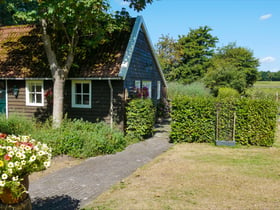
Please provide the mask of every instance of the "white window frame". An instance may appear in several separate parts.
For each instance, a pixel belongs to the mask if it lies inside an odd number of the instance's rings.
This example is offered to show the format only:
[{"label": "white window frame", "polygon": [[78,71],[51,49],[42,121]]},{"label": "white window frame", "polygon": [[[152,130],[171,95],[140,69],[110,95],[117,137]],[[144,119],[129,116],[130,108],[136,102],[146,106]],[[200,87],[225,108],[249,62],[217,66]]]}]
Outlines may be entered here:
[{"label": "white window frame", "polygon": [[[43,80],[26,80],[26,105],[29,106],[44,106],[44,84]],[[35,90],[36,91],[31,91],[33,86],[41,86],[41,90],[39,91],[38,92],[36,87]],[[37,95],[41,95],[41,102],[37,102]],[[31,94],[34,94],[34,101],[31,101]]]},{"label": "white window frame", "polygon": [[139,80],[135,80],[135,88],[140,89],[141,89],[141,81]]},{"label": "white window frame", "polygon": [[[91,88],[92,86],[91,81],[87,80],[74,80],[76,81],[72,81],[71,95],[72,107],[75,108],[91,108],[92,106],[92,92]],[[75,95],[76,96],[77,95],[76,90],[76,84],[89,84],[89,94],[88,92],[89,98],[89,104],[77,104],[76,99]],[[82,97],[88,94],[86,94],[82,92],[83,93],[79,93]]]},{"label": "white window frame", "polygon": [[158,101],[161,97],[161,81],[157,81],[157,99]]},{"label": "white window frame", "polygon": [[152,98],[152,81],[148,80],[144,80],[143,82],[142,80],[142,88],[147,87],[148,89],[148,95],[149,93],[148,98]]}]

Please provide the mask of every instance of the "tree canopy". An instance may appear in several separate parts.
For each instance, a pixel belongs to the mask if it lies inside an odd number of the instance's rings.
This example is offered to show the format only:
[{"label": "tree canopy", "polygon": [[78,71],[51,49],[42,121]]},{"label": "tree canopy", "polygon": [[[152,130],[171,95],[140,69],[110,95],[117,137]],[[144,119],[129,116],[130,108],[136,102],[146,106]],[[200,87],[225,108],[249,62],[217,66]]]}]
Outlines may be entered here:
[{"label": "tree canopy", "polygon": [[[190,29],[190,31],[187,35],[179,36],[178,40],[176,41],[171,38],[167,36],[162,36],[159,43],[156,45],[159,57],[163,66],[163,70],[168,74],[166,76],[168,80],[173,81],[178,81],[184,83],[190,83],[197,80],[202,78],[206,72],[210,64],[210,59],[213,54],[218,38],[210,34],[212,30],[209,26],[204,26],[197,29]],[[169,57],[169,60],[166,58]]]},{"label": "tree canopy", "polygon": [[235,43],[231,43],[226,46],[219,48],[212,58],[211,61],[212,61],[207,73],[205,76],[204,80],[207,86],[210,87],[216,94],[219,87],[229,87],[233,88],[237,90],[241,93],[247,88],[252,86],[257,80],[258,76],[258,72],[257,68],[259,65],[258,59],[253,56],[253,52],[249,49],[242,47],[238,47]]}]

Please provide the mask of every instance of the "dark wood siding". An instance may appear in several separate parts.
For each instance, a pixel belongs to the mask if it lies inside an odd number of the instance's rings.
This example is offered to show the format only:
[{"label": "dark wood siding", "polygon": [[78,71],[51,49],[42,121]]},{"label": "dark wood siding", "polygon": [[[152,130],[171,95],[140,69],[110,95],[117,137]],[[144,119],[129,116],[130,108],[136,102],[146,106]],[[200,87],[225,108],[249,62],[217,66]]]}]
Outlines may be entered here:
[{"label": "dark wood siding", "polygon": [[[105,121],[110,124],[110,89],[109,85],[108,80],[95,80],[91,81],[92,86],[92,108],[73,108],[71,105],[71,82],[70,80],[66,82],[65,91],[65,111],[69,118],[73,118],[82,119],[92,122],[101,121]],[[122,129],[124,118],[124,96],[123,81],[111,81],[113,89],[113,102],[114,106],[113,117],[114,122],[118,124]]]},{"label": "dark wood siding", "polygon": [[[24,80],[9,80],[11,81],[7,81],[8,91],[7,89],[8,97],[8,102],[7,100],[8,106],[8,114],[18,114],[31,118],[36,117],[34,118],[44,119],[48,117],[49,116],[49,112],[46,99],[44,97],[44,107],[40,106],[27,106],[26,103],[26,89],[25,91],[26,81]],[[48,88],[52,87],[52,81],[48,80],[47,80],[43,82],[44,86],[44,90],[45,92]],[[13,94],[13,88],[15,87],[19,88],[19,93],[17,98]]]},{"label": "dark wood siding", "polygon": [[[152,98],[156,100],[157,94],[157,81],[161,81],[161,85],[165,84],[164,83],[161,76],[158,68],[157,67],[156,62],[153,56],[147,40],[147,38],[144,33],[140,31],[132,57],[125,82],[125,87],[129,90],[133,87],[135,87],[135,80],[142,80],[140,81],[147,80],[152,81]],[[161,89],[163,93],[163,91],[165,87],[162,87]]]}]

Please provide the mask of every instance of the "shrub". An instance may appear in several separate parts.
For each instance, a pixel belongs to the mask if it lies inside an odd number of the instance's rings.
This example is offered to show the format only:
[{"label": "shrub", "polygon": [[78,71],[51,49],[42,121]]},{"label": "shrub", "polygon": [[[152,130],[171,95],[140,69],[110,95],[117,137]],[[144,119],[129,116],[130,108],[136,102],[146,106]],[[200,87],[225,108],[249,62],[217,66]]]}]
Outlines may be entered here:
[{"label": "shrub", "polygon": [[235,135],[235,141],[240,144],[245,145],[272,146],[274,142],[276,127],[276,120],[278,111],[278,107],[276,102],[272,100],[254,100],[246,98],[232,99],[223,99],[201,98],[197,97],[193,98],[180,96],[174,100],[172,104],[172,121],[171,128],[172,128],[170,136],[173,142],[212,142],[215,140],[216,108],[223,109],[219,114],[220,116],[220,133],[222,138],[230,138],[231,133],[230,129],[234,128],[226,122],[232,118],[232,112],[236,112]]},{"label": "shrub", "polygon": [[33,131],[35,128],[35,122],[25,117],[18,114],[16,115],[14,114],[10,115],[8,119],[6,117],[4,114],[1,114],[0,117],[0,132],[8,134],[21,135],[28,135],[33,132]]},{"label": "shrub", "polygon": [[243,145],[251,145],[268,146],[272,146],[274,142],[275,138],[276,126],[276,120],[278,111],[278,107],[276,102],[272,100],[260,100],[262,99],[255,100],[243,98],[238,101],[236,111],[237,118],[236,123],[236,141]]},{"label": "shrub", "polygon": [[53,148],[53,155],[66,154],[75,157],[82,157],[80,158],[95,156],[103,154],[109,154],[114,153],[121,150],[125,148],[127,144],[125,140],[124,136],[122,132],[116,129],[112,129],[105,122],[93,123],[88,122],[81,120],[73,119],[75,120],[65,119],[64,120],[60,128],[56,129],[51,128],[50,124],[46,123],[35,133],[33,133],[34,138],[47,143]]},{"label": "shrub", "polygon": [[130,137],[130,138],[134,138],[140,140],[147,137],[152,135],[155,121],[155,108],[151,99],[132,99],[128,104],[126,108],[127,123],[126,128],[126,135]]},{"label": "shrub", "polygon": [[218,93],[218,97],[221,98],[225,98],[229,97],[236,98],[240,97],[240,96],[239,92],[235,89],[227,87],[221,87],[223,88],[219,88]]},{"label": "shrub", "polygon": [[170,138],[172,142],[212,142],[215,137],[215,133],[212,131],[215,131],[215,115],[214,102],[213,98],[191,97],[179,96],[172,101],[172,107],[171,118],[172,116],[171,131]]}]

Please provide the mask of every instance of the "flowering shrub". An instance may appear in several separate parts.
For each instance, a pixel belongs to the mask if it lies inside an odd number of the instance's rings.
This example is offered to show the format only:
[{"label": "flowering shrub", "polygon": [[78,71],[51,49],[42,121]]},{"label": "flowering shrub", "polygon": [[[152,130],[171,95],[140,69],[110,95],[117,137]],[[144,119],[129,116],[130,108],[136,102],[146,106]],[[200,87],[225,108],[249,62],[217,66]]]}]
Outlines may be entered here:
[{"label": "flowering shrub", "polygon": [[47,145],[37,141],[33,139],[29,136],[18,136],[12,135],[0,134],[0,170],[1,174],[0,179],[0,195],[4,193],[5,189],[9,189],[13,197],[17,198],[27,191],[21,183],[24,177],[32,173],[33,172],[42,170],[47,168],[50,166],[51,154],[51,149]]},{"label": "flowering shrub", "polygon": [[131,89],[130,92],[130,96],[132,99],[137,98],[142,98],[147,99],[149,96],[149,89],[147,87],[139,88],[135,88],[135,87]]}]

